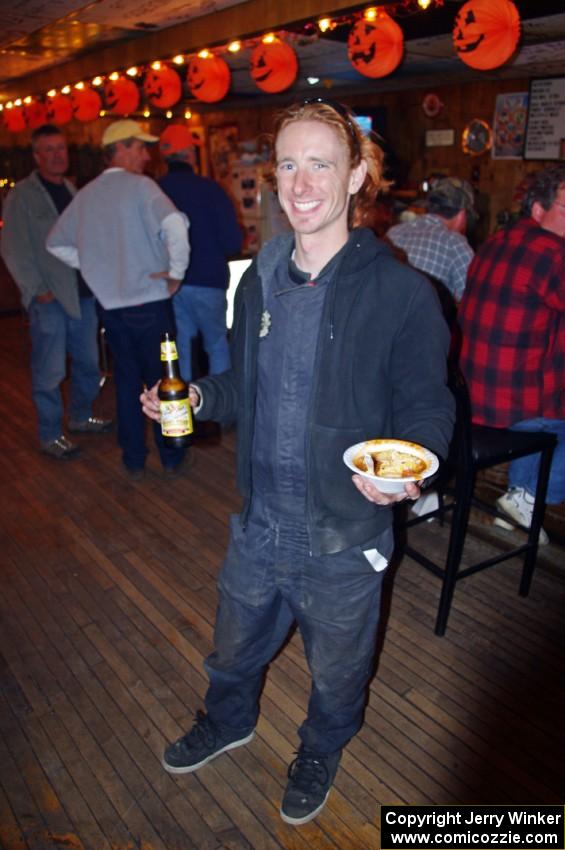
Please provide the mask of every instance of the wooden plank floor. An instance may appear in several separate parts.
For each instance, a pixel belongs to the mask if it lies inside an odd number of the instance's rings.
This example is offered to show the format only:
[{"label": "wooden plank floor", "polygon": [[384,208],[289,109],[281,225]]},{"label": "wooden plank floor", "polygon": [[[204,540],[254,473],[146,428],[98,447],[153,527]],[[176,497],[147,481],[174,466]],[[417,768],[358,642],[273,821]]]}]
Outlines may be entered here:
[{"label": "wooden plank floor", "polygon": [[[153,450],[146,480],[134,485],[122,473],[114,435],[79,438],[85,450],[79,459],[61,464],[38,454],[27,364],[29,349],[26,329],[20,318],[0,318],[0,350],[2,366],[0,461],[0,846],[6,850],[222,850],[365,850],[378,847],[380,803],[558,803],[564,800],[563,762],[565,549],[555,541],[543,551],[529,598],[517,597],[519,565],[512,561],[459,583],[446,637],[437,638],[432,629],[438,597],[438,581],[405,557],[390,571],[384,602],[377,675],[372,683],[365,727],[347,748],[328,804],[317,821],[295,830],[279,820],[278,806],[307,702],[309,679],[297,633],[270,668],[257,735],[249,746],[225,755],[196,774],[174,779],[159,765],[163,744],[187,729],[207,688],[201,661],[211,649],[217,571],[227,539],[227,516],[239,506],[234,486],[234,435],[197,442],[195,467],[173,483],[160,478]],[[414,530],[419,542],[434,551],[445,543],[446,531],[433,524]],[[490,552],[492,545],[479,528],[471,548]],[[111,381],[102,392],[103,413],[113,411]]]}]

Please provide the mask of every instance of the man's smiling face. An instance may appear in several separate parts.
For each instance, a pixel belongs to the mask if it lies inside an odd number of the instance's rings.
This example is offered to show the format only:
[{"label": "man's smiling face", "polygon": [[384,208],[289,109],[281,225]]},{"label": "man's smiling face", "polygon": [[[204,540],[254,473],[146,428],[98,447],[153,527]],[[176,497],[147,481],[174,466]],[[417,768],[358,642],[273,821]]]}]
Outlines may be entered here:
[{"label": "man's smiling face", "polygon": [[333,128],[317,120],[300,120],[289,124],[280,131],[276,141],[276,176],[278,197],[294,231],[302,235],[322,234],[340,243],[348,231],[348,208],[351,193],[357,191],[360,185],[358,169],[351,170],[347,147]]}]

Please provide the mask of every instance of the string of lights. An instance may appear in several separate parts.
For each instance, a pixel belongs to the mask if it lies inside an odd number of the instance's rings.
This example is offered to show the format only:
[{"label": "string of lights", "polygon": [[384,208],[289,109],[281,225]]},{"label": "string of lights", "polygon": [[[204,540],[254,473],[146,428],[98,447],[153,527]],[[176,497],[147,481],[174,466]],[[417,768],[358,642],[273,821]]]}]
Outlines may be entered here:
[{"label": "string of lights", "polygon": [[[445,0],[399,0],[399,2],[366,7],[357,11],[303,22],[293,29],[266,33],[167,57],[161,57],[136,66],[117,68],[109,73],[96,75],[92,79],[70,82],[58,89],[28,94],[0,104],[5,126],[13,132],[39,125],[47,120],[62,124],[74,117],[84,121],[91,121],[106,114],[120,115],[137,113],[142,90],[146,100],[140,114],[149,119],[153,107],[162,116],[173,118],[171,107],[182,99],[182,74],[194,98],[208,103],[220,101],[228,93],[231,75],[228,59],[244,51],[250,51],[250,74],[257,86],[267,92],[283,91],[294,82],[298,68],[294,45],[322,38],[338,27],[349,27],[348,54],[350,62],[360,73],[373,78],[387,76],[401,62],[404,43],[402,29],[394,19],[422,13],[429,9],[443,6]],[[467,37],[464,10],[474,4],[473,22],[480,27],[481,4],[488,6],[489,20],[493,17],[493,9],[501,16],[497,26],[508,27],[508,37],[503,62],[512,54],[519,36],[519,16],[511,0],[469,0],[455,18],[454,43],[458,51],[457,37],[462,43],[460,58],[471,65],[474,33]],[[493,61],[489,55],[479,67],[494,67],[501,62],[497,56]],[[191,118],[191,109],[184,111],[185,119]]]}]

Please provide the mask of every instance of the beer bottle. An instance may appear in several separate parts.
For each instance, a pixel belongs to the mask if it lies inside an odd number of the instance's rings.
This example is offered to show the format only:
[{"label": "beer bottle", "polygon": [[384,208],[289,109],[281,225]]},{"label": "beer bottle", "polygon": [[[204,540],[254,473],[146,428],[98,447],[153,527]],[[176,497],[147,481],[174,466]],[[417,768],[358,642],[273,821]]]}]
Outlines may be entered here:
[{"label": "beer bottle", "polygon": [[169,333],[164,333],[161,339],[161,353],[162,377],[158,391],[160,402],[161,428],[165,445],[174,448],[186,448],[192,441],[193,426],[191,409],[188,398],[189,390],[188,385],[180,375],[176,342]]}]

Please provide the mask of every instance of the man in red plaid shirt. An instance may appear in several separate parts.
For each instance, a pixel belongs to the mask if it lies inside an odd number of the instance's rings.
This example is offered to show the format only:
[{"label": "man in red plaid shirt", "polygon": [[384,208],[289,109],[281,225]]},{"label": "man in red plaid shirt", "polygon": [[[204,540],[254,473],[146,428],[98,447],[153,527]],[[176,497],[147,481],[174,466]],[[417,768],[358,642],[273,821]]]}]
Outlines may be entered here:
[{"label": "man in red plaid shirt", "polygon": [[[558,440],[553,459],[547,498],[548,503],[556,504],[565,501],[565,164],[535,173],[522,200],[521,218],[506,230],[500,230],[487,240],[471,263],[459,315],[462,334],[461,367],[469,384],[474,421],[485,425],[531,431],[544,430],[556,433]],[[530,527],[540,456],[521,458],[511,463],[508,478],[509,489],[497,502],[499,508],[518,524],[526,528]],[[547,535],[541,530],[540,543],[548,542]],[[497,519],[497,524],[512,528],[505,520]]]}]

